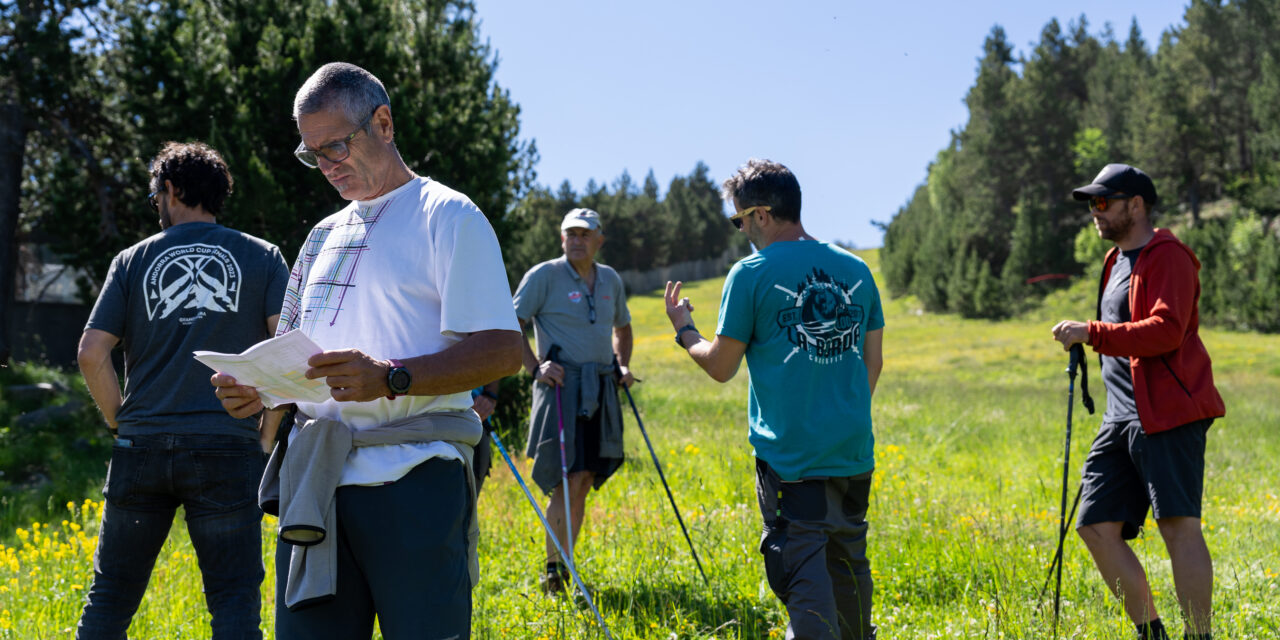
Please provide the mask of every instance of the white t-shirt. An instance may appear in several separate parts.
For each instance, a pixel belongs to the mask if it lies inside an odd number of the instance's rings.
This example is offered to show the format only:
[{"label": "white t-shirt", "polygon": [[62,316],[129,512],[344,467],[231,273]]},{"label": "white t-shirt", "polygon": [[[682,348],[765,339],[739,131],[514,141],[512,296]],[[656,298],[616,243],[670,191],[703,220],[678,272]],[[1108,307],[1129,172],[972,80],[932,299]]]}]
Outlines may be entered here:
[{"label": "white t-shirt", "polygon": [[[293,267],[277,333],[300,329],[325,350],[355,348],[376,359],[403,359],[443,351],[473,332],[497,329],[519,331],[497,237],[483,213],[465,196],[426,177],[418,177],[374,200],[356,201],[315,225]],[[468,391],[442,396],[406,396],[362,402],[298,403],[298,409],[309,416],[336,419],[357,430],[428,412],[465,410],[473,404]],[[366,447],[354,450],[346,461],[340,485],[393,482],[430,457],[460,458],[459,452],[444,442]]]}]

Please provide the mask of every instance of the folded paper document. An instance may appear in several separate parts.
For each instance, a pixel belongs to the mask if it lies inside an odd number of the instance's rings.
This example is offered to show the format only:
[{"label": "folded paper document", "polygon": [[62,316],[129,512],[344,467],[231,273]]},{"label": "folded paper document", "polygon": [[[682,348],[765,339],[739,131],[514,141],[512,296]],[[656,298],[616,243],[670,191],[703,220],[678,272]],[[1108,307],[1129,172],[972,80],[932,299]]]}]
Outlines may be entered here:
[{"label": "folded paper document", "polygon": [[295,330],[259,343],[239,354],[226,354],[207,351],[194,351],[194,358],[218,372],[230,375],[240,384],[255,387],[266,407],[271,408],[295,402],[321,403],[330,398],[330,389],[323,379],[310,380],[305,377],[310,356],[324,351],[301,331]]}]

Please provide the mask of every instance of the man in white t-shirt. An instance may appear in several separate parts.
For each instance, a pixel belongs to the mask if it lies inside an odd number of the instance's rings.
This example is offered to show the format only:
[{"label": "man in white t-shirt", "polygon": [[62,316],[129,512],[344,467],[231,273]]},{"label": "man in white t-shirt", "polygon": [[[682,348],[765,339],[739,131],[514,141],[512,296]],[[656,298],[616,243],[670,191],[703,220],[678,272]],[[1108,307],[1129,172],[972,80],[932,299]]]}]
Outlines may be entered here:
[{"label": "man in white t-shirt", "polygon": [[[306,165],[317,168],[350,204],[313,227],[294,265],[277,332],[301,330],[326,351],[311,357],[306,377],[326,380],[333,397],[321,403],[298,403],[296,425],[272,457],[282,459],[279,473],[281,524],[277,555],[276,633],[278,638],[370,638],[375,617],[385,638],[470,636],[471,587],[476,577],[474,495],[469,466],[482,430],[468,391],[519,369],[521,340],[497,239],[487,219],[466,196],[410,171],[395,146],[393,121],[386,90],[376,77],[355,65],[333,62],[318,69],[296,94],[294,111],[302,141],[295,154]],[[212,379],[225,408],[233,415],[249,415],[264,409],[255,391],[221,374]],[[335,458],[333,495],[307,495],[309,476]],[[329,515],[311,523],[290,513],[308,497]],[[284,412],[265,411],[264,426],[274,431]]]}]

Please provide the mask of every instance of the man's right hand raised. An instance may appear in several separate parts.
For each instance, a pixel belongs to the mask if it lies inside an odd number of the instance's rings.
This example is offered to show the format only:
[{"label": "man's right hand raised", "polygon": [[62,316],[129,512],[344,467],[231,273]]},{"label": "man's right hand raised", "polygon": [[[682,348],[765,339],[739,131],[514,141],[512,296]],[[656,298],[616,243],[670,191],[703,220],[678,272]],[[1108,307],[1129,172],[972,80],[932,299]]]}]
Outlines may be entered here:
[{"label": "man's right hand raised", "polygon": [[252,416],[264,410],[264,406],[256,389],[250,386],[238,385],[233,377],[227,374],[217,373],[211,377],[211,383],[215,388],[215,394],[228,414],[235,418],[244,418]]},{"label": "man's right hand raised", "polygon": [[693,324],[692,313],[694,309],[688,297],[681,298],[680,294],[683,283],[679,281],[675,282],[667,281],[664,296],[666,312],[673,327],[677,331],[682,327]]}]

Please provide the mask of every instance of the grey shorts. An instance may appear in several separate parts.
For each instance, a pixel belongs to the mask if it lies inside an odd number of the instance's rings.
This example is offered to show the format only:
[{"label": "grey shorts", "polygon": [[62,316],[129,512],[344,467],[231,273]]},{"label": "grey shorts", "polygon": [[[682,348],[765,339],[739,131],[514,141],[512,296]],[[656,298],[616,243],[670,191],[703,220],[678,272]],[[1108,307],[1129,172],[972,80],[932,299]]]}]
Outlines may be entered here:
[{"label": "grey shorts", "polygon": [[1171,517],[1200,517],[1204,479],[1204,457],[1206,438],[1212,419],[1189,423],[1154,435],[1145,434],[1138,420],[1102,424],[1084,464],[1081,508],[1076,527],[1105,522],[1122,522],[1122,538],[1131,539],[1138,535],[1150,507],[1156,520]]}]

